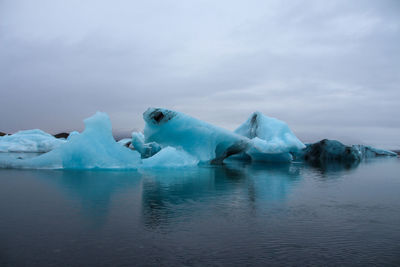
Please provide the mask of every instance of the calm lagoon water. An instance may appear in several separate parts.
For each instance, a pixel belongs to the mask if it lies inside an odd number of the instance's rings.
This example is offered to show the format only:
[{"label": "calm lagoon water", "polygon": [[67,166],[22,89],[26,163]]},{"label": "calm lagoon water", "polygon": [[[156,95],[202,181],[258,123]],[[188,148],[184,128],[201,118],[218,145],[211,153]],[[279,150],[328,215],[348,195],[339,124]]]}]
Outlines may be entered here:
[{"label": "calm lagoon water", "polygon": [[279,165],[230,165],[218,167],[201,167],[189,169],[132,171],[100,171],[0,170],[0,266],[85,266],[180,265],[193,266],[216,265],[240,266],[271,265],[293,266],[316,265],[400,266],[400,159],[390,159],[378,159],[352,167],[332,166],[328,168],[315,168],[298,163]]}]

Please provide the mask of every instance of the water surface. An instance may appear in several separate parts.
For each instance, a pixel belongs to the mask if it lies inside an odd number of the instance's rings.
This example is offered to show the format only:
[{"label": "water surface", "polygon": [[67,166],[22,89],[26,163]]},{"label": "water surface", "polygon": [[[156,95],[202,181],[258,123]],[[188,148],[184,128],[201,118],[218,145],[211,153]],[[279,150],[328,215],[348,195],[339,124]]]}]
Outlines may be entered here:
[{"label": "water surface", "polygon": [[184,265],[190,266],[219,265],[281,265],[290,266],[313,265],[381,265],[390,266],[400,265],[400,159],[378,159],[355,166],[333,166],[316,168],[297,163],[278,165],[233,165],[171,170],[123,171],[0,170],[0,266],[79,266]]}]

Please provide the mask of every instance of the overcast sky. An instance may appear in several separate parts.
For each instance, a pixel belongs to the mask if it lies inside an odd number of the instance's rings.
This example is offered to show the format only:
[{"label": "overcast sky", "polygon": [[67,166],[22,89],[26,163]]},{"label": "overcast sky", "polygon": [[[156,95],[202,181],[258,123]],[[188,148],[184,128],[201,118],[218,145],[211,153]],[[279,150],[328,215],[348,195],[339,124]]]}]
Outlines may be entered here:
[{"label": "overcast sky", "polygon": [[174,109],[229,129],[234,129],[256,110],[285,121],[303,141],[316,141],[324,137],[335,138],[348,143],[364,143],[389,148],[400,148],[400,1],[347,1],[288,1],[176,0],[116,1],[0,0],[0,131],[11,132],[23,129],[39,128],[52,133],[67,130],[83,130],[83,119],[99,110],[109,113],[115,131],[126,132],[144,127],[142,113],[150,106]]}]

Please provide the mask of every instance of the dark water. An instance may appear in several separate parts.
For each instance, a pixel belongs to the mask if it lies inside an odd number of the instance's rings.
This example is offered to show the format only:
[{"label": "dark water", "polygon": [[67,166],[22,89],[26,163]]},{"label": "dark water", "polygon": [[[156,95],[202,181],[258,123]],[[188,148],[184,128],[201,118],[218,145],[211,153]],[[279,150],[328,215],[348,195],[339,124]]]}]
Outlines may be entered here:
[{"label": "dark water", "polygon": [[385,159],[364,163],[355,168],[336,166],[325,168],[314,168],[295,163],[291,165],[203,167],[181,170],[160,170],[135,172],[87,171],[54,171],[0,170],[0,266],[94,266],[171,265],[201,266],[208,265],[241,266],[270,265],[293,266],[316,265],[400,266],[400,159]]}]

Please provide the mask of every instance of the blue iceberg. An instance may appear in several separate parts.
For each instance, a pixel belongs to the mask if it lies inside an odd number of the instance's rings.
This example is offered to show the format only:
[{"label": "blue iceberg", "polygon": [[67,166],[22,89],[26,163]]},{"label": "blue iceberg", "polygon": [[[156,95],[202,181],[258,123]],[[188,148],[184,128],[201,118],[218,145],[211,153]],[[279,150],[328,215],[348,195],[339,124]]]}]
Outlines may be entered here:
[{"label": "blue iceberg", "polygon": [[0,163],[4,167],[18,168],[69,169],[94,169],[98,168],[105,169],[136,169],[141,162],[140,154],[125,147],[117,143],[112,136],[112,131],[110,119],[106,113],[97,112],[94,116],[84,120],[85,126],[85,130],[80,134],[76,134],[70,138],[70,140],[49,152],[34,158],[24,159],[15,159]]},{"label": "blue iceberg", "polygon": [[154,108],[149,108],[143,115],[146,125],[145,124],[144,134],[146,142],[155,142],[163,146],[169,146],[184,150],[189,154],[193,156],[203,163],[220,164],[226,158],[232,155],[245,152],[249,145],[249,139],[219,127],[212,125],[182,113],[166,109]]}]

